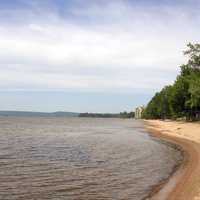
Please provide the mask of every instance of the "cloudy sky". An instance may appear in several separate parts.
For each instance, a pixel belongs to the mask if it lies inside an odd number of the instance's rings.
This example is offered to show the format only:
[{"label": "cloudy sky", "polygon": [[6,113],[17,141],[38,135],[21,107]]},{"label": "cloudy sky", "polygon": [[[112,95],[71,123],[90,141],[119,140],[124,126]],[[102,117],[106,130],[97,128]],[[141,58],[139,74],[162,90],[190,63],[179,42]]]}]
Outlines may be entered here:
[{"label": "cloudy sky", "polygon": [[115,112],[133,109],[136,105],[146,104],[153,94],[167,84],[171,84],[179,72],[179,66],[186,61],[182,53],[188,42],[198,42],[200,35],[200,0],[87,0],[0,0],[0,110],[9,110],[55,111],[59,110],[85,112]]}]

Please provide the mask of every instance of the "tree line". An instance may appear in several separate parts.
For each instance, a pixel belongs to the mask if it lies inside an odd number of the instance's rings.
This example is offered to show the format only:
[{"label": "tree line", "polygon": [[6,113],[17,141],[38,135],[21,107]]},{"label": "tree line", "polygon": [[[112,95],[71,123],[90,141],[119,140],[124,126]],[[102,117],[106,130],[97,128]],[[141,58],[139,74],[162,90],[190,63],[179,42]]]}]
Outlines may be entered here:
[{"label": "tree line", "polygon": [[84,117],[99,118],[134,118],[135,113],[133,112],[129,112],[123,111],[125,112],[115,113],[117,114],[107,113],[81,113],[80,112],[79,117]]},{"label": "tree line", "polygon": [[173,85],[169,85],[164,87],[161,91],[156,93],[150,101],[146,107],[143,113],[143,118],[150,119],[175,119],[182,118],[188,120],[200,120],[200,43],[188,43],[186,52],[184,50],[184,55],[188,57],[187,63],[180,66],[180,73],[177,77]]}]

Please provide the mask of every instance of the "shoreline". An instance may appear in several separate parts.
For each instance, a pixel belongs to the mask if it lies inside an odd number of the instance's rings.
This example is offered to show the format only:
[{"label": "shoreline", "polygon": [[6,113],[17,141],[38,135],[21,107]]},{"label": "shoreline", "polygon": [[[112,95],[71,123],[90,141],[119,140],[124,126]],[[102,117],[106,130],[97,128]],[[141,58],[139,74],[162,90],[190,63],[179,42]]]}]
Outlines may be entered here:
[{"label": "shoreline", "polygon": [[[168,179],[164,180],[156,186],[154,187],[152,191],[146,199],[147,200],[200,200],[200,145],[199,141],[195,138],[191,139],[193,135],[187,132],[187,135],[180,134],[180,130],[185,133],[184,131],[186,131],[182,125],[183,124],[187,126],[187,122],[183,123],[169,121],[167,122],[155,120],[151,120],[149,121],[145,121],[145,126],[148,132],[151,136],[159,138],[163,140],[171,143],[179,147],[183,153],[183,161],[180,165],[176,166],[171,174]],[[199,134],[199,140],[200,138],[200,125],[198,125]],[[190,136],[188,137],[184,136]]]}]

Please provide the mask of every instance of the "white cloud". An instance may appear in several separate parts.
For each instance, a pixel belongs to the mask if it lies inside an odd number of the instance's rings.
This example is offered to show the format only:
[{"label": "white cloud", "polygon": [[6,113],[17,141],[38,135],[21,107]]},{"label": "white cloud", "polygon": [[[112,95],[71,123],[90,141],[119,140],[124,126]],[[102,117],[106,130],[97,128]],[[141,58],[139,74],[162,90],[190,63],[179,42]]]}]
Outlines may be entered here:
[{"label": "white cloud", "polygon": [[[59,16],[59,13],[45,13],[49,16],[46,21],[44,16],[28,18],[27,22],[17,24],[3,23],[0,24],[0,89],[25,89],[29,90],[36,89],[50,89],[54,90],[65,89],[103,91],[117,91],[121,90],[133,92],[131,90],[152,90],[156,88],[160,88],[165,84],[171,83],[178,71],[178,66],[184,62],[182,52],[189,41],[194,41],[199,38],[200,30],[199,25],[200,21],[198,16],[191,17],[192,8],[176,7],[142,8],[128,5],[121,2],[116,3],[112,3],[102,8],[98,4],[83,10],[75,9],[70,11],[80,20],[71,20]],[[32,10],[32,16],[34,16],[34,10]],[[51,21],[48,19],[57,19]],[[82,22],[79,17],[83,18]]]}]

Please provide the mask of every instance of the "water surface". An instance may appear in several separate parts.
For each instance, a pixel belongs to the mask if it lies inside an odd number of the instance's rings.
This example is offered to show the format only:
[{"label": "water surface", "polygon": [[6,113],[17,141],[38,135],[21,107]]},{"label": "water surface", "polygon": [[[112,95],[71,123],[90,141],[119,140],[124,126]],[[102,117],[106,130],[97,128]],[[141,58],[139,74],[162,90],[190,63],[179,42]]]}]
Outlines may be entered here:
[{"label": "water surface", "polygon": [[181,152],[177,150],[171,145],[161,142],[145,133],[142,123],[134,120],[112,119],[67,118],[42,118],[30,117],[26,118],[20,117],[16,118],[6,117],[0,117],[0,199],[5,200],[43,200],[47,199],[66,200],[141,200],[151,191],[152,187],[162,180],[168,177],[177,163],[181,161]]}]

